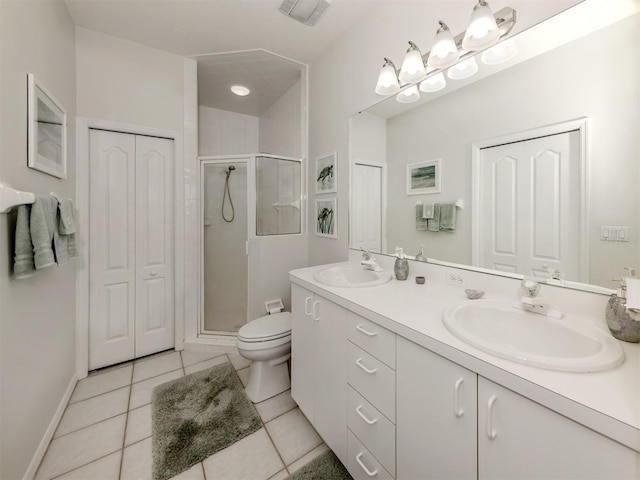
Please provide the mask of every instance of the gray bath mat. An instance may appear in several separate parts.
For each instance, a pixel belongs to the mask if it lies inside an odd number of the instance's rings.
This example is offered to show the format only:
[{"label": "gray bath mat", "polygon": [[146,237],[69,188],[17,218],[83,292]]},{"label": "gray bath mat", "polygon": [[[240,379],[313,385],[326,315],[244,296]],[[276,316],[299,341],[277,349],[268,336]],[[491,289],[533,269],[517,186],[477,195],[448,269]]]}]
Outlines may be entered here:
[{"label": "gray bath mat", "polygon": [[287,480],[353,480],[347,470],[331,450],[320,455],[310,462],[302,467],[287,478]]},{"label": "gray bath mat", "polygon": [[262,423],[256,409],[246,396],[244,389],[232,365],[227,363],[157,386],[153,392],[152,438],[153,450],[153,480],[166,480],[188,469],[192,466],[262,427]]}]

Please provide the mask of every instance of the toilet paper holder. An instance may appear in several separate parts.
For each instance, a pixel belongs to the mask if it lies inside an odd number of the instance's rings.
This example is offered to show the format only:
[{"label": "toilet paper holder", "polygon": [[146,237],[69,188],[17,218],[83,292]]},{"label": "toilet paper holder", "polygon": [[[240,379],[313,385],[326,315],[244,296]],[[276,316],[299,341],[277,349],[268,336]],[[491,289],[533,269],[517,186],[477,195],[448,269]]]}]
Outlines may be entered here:
[{"label": "toilet paper holder", "polygon": [[269,315],[282,312],[284,310],[284,306],[282,301],[283,300],[279,298],[274,300],[266,301],[265,304],[266,313]]}]

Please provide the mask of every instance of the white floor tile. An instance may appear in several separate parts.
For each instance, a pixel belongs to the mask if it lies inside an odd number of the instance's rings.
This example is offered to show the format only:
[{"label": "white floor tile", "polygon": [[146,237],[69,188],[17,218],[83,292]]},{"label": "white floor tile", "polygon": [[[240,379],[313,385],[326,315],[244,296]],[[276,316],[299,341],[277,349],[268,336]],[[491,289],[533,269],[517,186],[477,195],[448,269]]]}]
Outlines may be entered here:
[{"label": "white floor tile", "polygon": [[48,479],[70,471],[121,449],[123,444],[126,415],[124,414],[58,438],[52,441],[36,475],[36,479]]},{"label": "white floor tile", "polygon": [[185,373],[188,375],[198,371],[204,370],[212,367],[218,365],[225,363],[229,363],[226,355],[222,355],[224,356],[219,356],[205,361],[190,365],[185,367]]},{"label": "white floor tile", "polygon": [[180,369],[136,383],[132,385],[131,398],[130,397],[129,409],[131,410],[147,404],[151,402],[153,387],[184,376],[182,368]]},{"label": "white floor tile", "polygon": [[184,350],[181,352],[183,365],[185,367],[217,357],[224,355],[231,351],[236,350],[231,347],[222,347],[212,346],[207,350]]},{"label": "white floor tile", "polygon": [[129,393],[130,387],[127,386],[120,389],[69,405],[66,410],[56,431],[55,436],[56,437],[69,433],[118,415],[127,412],[129,400]]},{"label": "white floor tile", "polygon": [[246,387],[248,381],[250,369],[246,368],[238,371],[237,372],[242,384]]},{"label": "white floor tile", "polygon": [[143,380],[183,368],[182,365],[180,354],[179,352],[163,352],[163,353],[134,362],[133,383],[139,382]]},{"label": "white floor tile", "polygon": [[288,470],[282,470],[272,477],[269,478],[269,480],[285,480],[289,475],[290,474],[286,471]]},{"label": "white floor tile", "polygon": [[288,390],[276,396],[259,403],[255,404],[255,406],[263,421],[266,423],[279,416],[297,407],[297,405],[291,397],[291,391]]},{"label": "white floor tile", "polygon": [[182,473],[172,477],[172,480],[205,480],[202,462],[200,462],[195,465],[189,469]]},{"label": "white floor tile", "polygon": [[228,356],[231,362],[236,370],[240,370],[244,368],[249,367],[251,363],[251,361],[245,358],[238,354],[229,354]]},{"label": "white floor tile", "polygon": [[122,463],[122,467],[120,480],[140,480],[152,478],[152,439],[149,438],[129,446],[124,449]]},{"label": "white floor tile", "polygon": [[284,468],[282,462],[264,429],[260,430],[242,439],[230,446],[206,459],[203,463],[207,480],[249,479],[266,480]]},{"label": "white floor tile", "polygon": [[148,404],[146,405],[129,411],[127,422],[125,438],[125,447],[151,436],[152,434],[152,404]]},{"label": "white floor tile", "polygon": [[292,474],[293,473],[323,453],[330,449],[324,443],[319,446],[315,448],[310,452],[304,455],[304,456],[297,460],[287,467],[288,471]]},{"label": "white floor tile", "polygon": [[86,480],[90,479],[97,480],[119,480],[120,467],[122,451],[118,451],[114,453],[90,463],[86,465],[61,476],[56,478],[56,480]]},{"label": "white floor tile", "polygon": [[313,428],[302,414],[299,409],[295,409],[277,418],[266,424],[267,430],[286,465],[289,465],[322,443],[322,441]]},{"label": "white floor tile", "polygon": [[123,367],[112,370],[102,373],[97,373],[79,381],[69,403],[73,403],[130,385],[133,367],[131,364]]}]

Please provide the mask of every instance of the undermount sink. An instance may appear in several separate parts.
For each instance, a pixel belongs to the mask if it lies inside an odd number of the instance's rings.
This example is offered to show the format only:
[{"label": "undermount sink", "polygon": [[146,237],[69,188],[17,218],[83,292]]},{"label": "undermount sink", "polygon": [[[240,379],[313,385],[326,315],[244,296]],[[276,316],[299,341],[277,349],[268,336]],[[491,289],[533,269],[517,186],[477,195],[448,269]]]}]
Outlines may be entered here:
[{"label": "undermount sink", "polygon": [[524,311],[507,302],[487,300],[478,300],[459,303],[443,310],[443,322],[450,332],[464,342],[488,353],[510,360],[529,365],[547,369],[574,372],[590,372],[603,370],[617,366],[624,360],[624,353],[618,342],[606,332],[586,323],[578,327],[564,319],[557,319],[534,313]]},{"label": "undermount sink", "polygon": [[316,281],[328,286],[355,288],[376,286],[386,283],[391,280],[391,272],[385,270],[377,272],[365,269],[362,265],[342,265],[341,266],[331,267],[315,273],[314,277]]}]

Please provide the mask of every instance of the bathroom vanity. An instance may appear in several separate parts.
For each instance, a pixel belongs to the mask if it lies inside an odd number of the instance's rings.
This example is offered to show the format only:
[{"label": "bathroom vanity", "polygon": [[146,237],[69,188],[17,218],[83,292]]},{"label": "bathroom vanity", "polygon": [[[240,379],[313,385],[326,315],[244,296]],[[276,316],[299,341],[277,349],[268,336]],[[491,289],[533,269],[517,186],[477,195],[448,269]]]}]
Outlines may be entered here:
[{"label": "bathroom vanity", "polygon": [[[409,279],[366,288],[343,288],[326,286],[316,281],[313,275],[331,266],[312,267],[289,272],[292,285],[292,396],[330,448],[336,453],[354,478],[440,479],[531,478],[567,478],[640,479],[640,344],[621,344],[625,357],[624,363],[606,370],[589,373],[574,373],[542,369],[499,358],[472,347],[452,335],[442,323],[442,312],[451,305],[465,300],[464,287],[446,285],[444,266],[412,263]],[[573,303],[581,316],[592,310],[591,317],[584,318],[590,328],[604,328],[606,296],[564,291],[549,294],[563,295],[565,312]],[[464,271],[468,283],[485,286],[488,298],[516,301],[518,281]],[[426,275],[426,285],[415,284],[414,275]]]}]

